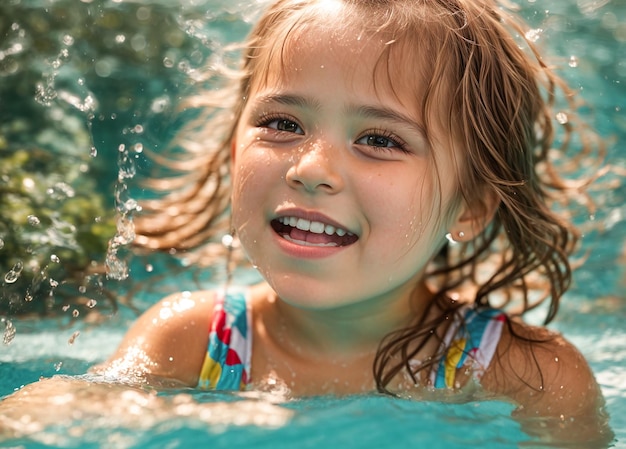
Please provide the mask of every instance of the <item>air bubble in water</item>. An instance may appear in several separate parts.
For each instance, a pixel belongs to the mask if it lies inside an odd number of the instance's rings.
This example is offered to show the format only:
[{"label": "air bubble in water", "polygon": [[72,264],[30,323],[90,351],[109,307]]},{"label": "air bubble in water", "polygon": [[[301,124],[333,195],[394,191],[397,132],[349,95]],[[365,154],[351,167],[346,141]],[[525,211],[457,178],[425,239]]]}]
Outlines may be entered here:
[{"label": "air bubble in water", "polygon": [[0,249],[1,249],[3,248],[5,243],[3,242],[5,241],[0,238]]},{"label": "air bubble in water", "polygon": [[38,217],[33,215],[29,215],[27,218],[27,221],[29,225],[33,226],[37,226],[41,223],[39,218]]},{"label": "air bubble in water", "polygon": [[86,304],[87,307],[89,308],[93,308],[97,305],[97,301],[94,299],[90,299]]},{"label": "air bubble in water", "polygon": [[50,278],[49,281],[50,286],[53,288],[59,287],[57,286],[59,285],[58,281],[54,280],[55,279]]},{"label": "air bubble in water", "polygon": [[77,318],[79,316],[80,312],[76,309],[75,308],[72,312],[72,316],[75,318]]},{"label": "air bubble in water", "polygon": [[98,152],[97,148],[94,146],[92,146],[90,150],[90,157],[95,158],[97,156]]},{"label": "air bubble in water", "polygon": [[87,287],[83,285],[80,285],[78,289],[81,294],[82,292],[82,294],[86,293],[87,289]]},{"label": "air bubble in water", "polygon": [[563,112],[559,112],[556,114],[556,118],[557,122],[563,125],[568,123],[569,119],[567,114]]},{"label": "air bubble in water", "polygon": [[61,362],[59,362],[54,365],[55,371],[57,371],[58,372],[61,368],[63,364],[62,360]]},{"label": "air bubble in water", "polygon": [[60,260],[58,256],[54,254],[53,254],[50,256],[50,260],[54,263],[60,263]]},{"label": "air bubble in water", "polygon": [[146,264],[145,268],[146,270],[146,272],[151,272],[155,269],[154,268],[152,264]]},{"label": "air bubble in water", "polygon": [[573,55],[571,56],[570,56],[568,64],[570,67],[574,68],[578,67],[579,61],[577,57]]}]

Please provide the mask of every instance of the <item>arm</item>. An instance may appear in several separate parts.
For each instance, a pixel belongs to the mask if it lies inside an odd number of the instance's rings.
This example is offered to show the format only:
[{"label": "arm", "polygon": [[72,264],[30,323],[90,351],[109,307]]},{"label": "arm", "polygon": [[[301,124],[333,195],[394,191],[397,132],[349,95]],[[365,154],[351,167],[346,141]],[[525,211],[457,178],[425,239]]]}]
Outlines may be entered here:
[{"label": "arm", "polygon": [[505,326],[496,355],[482,381],[484,388],[492,392],[512,398],[518,406],[513,415],[521,424],[524,431],[548,441],[567,442],[589,442],[587,448],[606,447],[613,437],[604,408],[604,401],[599,387],[587,362],[577,349],[560,335],[543,328],[538,328],[512,321],[510,328]]},{"label": "arm", "polygon": [[209,336],[210,324],[213,312],[214,292],[194,292],[189,295],[175,294],[165,298],[142,314],[128,331],[116,352],[105,362],[92,368],[94,373],[133,383],[142,383],[147,380],[165,379],[191,386],[196,386],[206,351]]}]

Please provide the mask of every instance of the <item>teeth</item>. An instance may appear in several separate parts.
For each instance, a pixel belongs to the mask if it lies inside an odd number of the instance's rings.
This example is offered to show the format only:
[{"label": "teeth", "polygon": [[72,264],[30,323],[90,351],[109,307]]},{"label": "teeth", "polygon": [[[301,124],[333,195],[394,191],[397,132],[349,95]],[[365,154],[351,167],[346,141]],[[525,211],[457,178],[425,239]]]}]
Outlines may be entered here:
[{"label": "teeth", "polygon": [[325,233],[328,235],[332,235],[336,233],[338,236],[353,235],[353,234],[343,229],[334,227],[334,226],[315,221],[310,221],[302,218],[290,217],[279,217],[278,221],[282,224],[297,228],[297,229],[318,234]]}]

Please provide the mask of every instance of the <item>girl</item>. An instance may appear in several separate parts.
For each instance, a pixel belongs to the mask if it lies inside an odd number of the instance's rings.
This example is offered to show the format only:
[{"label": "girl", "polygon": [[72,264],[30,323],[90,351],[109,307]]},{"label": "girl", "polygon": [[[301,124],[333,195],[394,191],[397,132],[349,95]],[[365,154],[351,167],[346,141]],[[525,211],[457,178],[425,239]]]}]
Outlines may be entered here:
[{"label": "girl", "polygon": [[[144,204],[145,215],[137,222],[137,246],[169,250],[188,250],[208,243],[203,254],[216,254],[214,242],[221,238],[232,262],[240,249],[265,280],[252,288],[225,287],[219,291],[185,292],[164,299],[139,318],[113,356],[93,371],[116,378],[135,376],[142,382],[164,380],[211,389],[248,389],[280,384],[293,395],[348,394],[377,391],[406,397],[457,400],[491,397],[507,398],[518,405],[515,413],[531,432],[534,417],[555,418],[553,438],[607,439],[600,391],[587,364],[577,350],[561,336],[518,320],[524,312],[546,303],[546,324],[557,314],[559,301],[570,281],[569,257],[578,237],[571,224],[548,208],[553,201],[566,202],[581,191],[559,178],[555,158],[563,158],[574,129],[570,116],[559,152],[554,149],[554,98],[560,88],[571,103],[571,93],[545,64],[514,19],[490,0],[279,0],[265,11],[243,48],[242,67],[237,71],[222,70],[226,84],[191,100],[190,106],[204,110],[181,142],[191,159],[168,164],[184,172],[180,178],[159,181],[163,190],[179,187],[159,200]],[[583,155],[594,140],[585,138]]]}]

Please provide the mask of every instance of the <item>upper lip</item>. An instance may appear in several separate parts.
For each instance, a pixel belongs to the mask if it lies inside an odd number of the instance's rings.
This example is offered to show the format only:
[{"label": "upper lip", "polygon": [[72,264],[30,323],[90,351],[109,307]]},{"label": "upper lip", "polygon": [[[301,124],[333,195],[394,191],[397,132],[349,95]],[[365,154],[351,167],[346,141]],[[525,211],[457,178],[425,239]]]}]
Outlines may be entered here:
[{"label": "upper lip", "polygon": [[340,228],[355,235],[358,234],[345,225],[340,223],[324,214],[319,212],[294,208],[288,208],[286,209],[281,209],[276,212],[273,218],[274,219],[281,217],[293,217],[305,219],[311,221],[315,221],[330,225],[336,228]]}]

